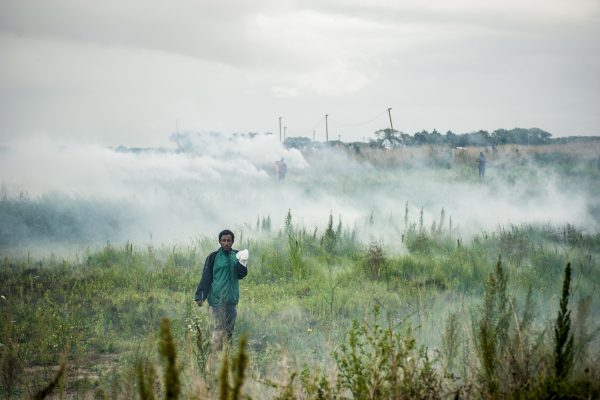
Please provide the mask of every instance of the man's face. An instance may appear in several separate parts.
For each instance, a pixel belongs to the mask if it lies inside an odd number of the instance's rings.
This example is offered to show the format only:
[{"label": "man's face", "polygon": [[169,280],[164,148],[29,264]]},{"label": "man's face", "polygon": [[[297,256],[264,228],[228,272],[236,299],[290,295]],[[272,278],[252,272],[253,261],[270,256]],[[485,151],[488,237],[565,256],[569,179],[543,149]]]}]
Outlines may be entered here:
[{"label": "man's face", "polygon": [[225,251],[230,251],[232,247],[234,241],[231,235],[227,234],[225,235],[223,235],[220,240],[220,244],[221,248]]}]

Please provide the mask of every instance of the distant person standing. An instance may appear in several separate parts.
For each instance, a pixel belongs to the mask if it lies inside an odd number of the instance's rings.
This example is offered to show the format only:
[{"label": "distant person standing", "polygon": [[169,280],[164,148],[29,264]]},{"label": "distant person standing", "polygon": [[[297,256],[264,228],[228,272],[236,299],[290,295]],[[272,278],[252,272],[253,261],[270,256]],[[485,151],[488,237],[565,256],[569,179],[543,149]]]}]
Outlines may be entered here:
[{"label": "distant person standing", "polygon": [[279,180],[284,180],[287,172],[287,165],[283,158],[281,158],[281,159],[279,162],[279,175],[278,173]]},{"label": "distant person standing", "polygon": [[486,158],[482,151],[481,153],[480,151],[479,158],[478,156],[477,161],[479,177],[484,177],[485,173]]},{"label": "distant person standing", "polygon": [[280,174],[280,162],[281,161],[277,160],[274,165],[275,174],[279,180]]},{"label": "distant person standing", "polygon": [[214,322],[214,328],[212,338],[212,351],[222,350],[225,337],[230,341],[233,333],[237,313],[236,309],[239,299],[239,280],[244,278],[248,271],[246,266],[248,258],[248,250],[237,251],[231,248],[234,242],[234,233],[229,230],[223,230],[218,236],[220,247],[217,251],[212,252],[206,259],[201,278],[195,294],[195,301],[200,308],[207,299]]}]

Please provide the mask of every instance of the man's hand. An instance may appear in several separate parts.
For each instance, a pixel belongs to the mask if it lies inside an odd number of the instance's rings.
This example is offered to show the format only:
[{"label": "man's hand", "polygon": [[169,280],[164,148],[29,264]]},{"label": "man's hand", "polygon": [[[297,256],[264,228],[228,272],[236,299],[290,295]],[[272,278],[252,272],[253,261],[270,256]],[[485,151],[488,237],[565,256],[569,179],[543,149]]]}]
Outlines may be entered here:
[{"label": "man's hand", "polygon": [[200,307],[202,307],[203,303],[203,301],[201,300],[196,300],[196,304]]}]

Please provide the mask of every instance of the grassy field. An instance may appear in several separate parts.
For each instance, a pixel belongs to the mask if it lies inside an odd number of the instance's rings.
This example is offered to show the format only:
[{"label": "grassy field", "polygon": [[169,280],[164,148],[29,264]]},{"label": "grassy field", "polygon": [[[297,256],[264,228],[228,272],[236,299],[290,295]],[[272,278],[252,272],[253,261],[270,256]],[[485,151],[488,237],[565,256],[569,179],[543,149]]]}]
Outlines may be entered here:
[{"label": "grassy field", "polygon": [[[205,257],[218,246],[214,233],[205,231],[185,245],[124,243],[84,247],[72,254],[35,256],[4,249],[0,267],[0,340],[1,392],[4,397],[33,398],[57,378],[51,395],[66,398],[323,398],[536,398],[545,397],[598,398],[600,394],[600,345],[597,339],[600,325],[600,232],[568,223],[514,223],[466,234],[461,232],[461,221],[441,210],[408,203],[404,198],[393,210],[369,209],[352,226],[344,225],[345,215],[323,214],[320,224],[308,225],[290,209],[282,221],[260,216],[237,229],[236,248],[250,249],[249,275],[240,284],[241,295],[233,347],[227,354],[208,354],[211,324],[207,309],[196,307],[193,297]],[[539,166],[550,168],[567,190],[576,176],[592,197],[600,186],[600,173],[595,167],[593,153],[577,157],[573,149],[529,149],[526,162],[499,163],[515,155],[510,148],[488,158],[503,166],[502,184],[518,178],[540,183]],[[406,172],[407,160],[421,157],[403,155],[401,150],[384,154],[368,151],[359,156],[374,168],[372,175],[300,176],[290,178],[307,189],[316,182],[348,194],[389,184],[396,171]],[[489,186],[500,185],[493,174],[488,182],[478,183],[471,166],[478,149],[466,149],[461,153],[429,148],[426,164],[409,164],[422,175]],[[24,201],[3,199],[15,211]],[[595,218],[597,202],[589,205],[589,218]]]}]

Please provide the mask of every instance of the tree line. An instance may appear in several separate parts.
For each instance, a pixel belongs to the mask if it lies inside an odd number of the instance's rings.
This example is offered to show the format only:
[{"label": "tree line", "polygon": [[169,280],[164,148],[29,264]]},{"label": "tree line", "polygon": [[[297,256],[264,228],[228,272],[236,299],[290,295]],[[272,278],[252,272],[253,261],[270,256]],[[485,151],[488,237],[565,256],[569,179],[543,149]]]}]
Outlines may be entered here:
[{"label": "tree line", "polygon": [[[412,135],[390,128],[386,128],[375,131],[375,139],[370,139],[368,144],[373,147],[380,146],[387,141],[391,147],[406,146],[435,145],[446,145],[452,147],[487,146],[493,146],[510,144],[521,145],[536,145],[559,144],[600,140],[600,137],[588,136],[573,136],[557,138],[552,138],[552,134],[539,128],[526,128],[498,129],[492,132],[481,130],[474,132],[458,134],[449,130],[443,134],[434,129],[430,132],[426,130],[416,132]],[[287,137],[283,143],[288,147],[301,148],[311,143],[310,139],[303,137]],[[339,143],[339,141],[330,141],[330,143]]]}]

